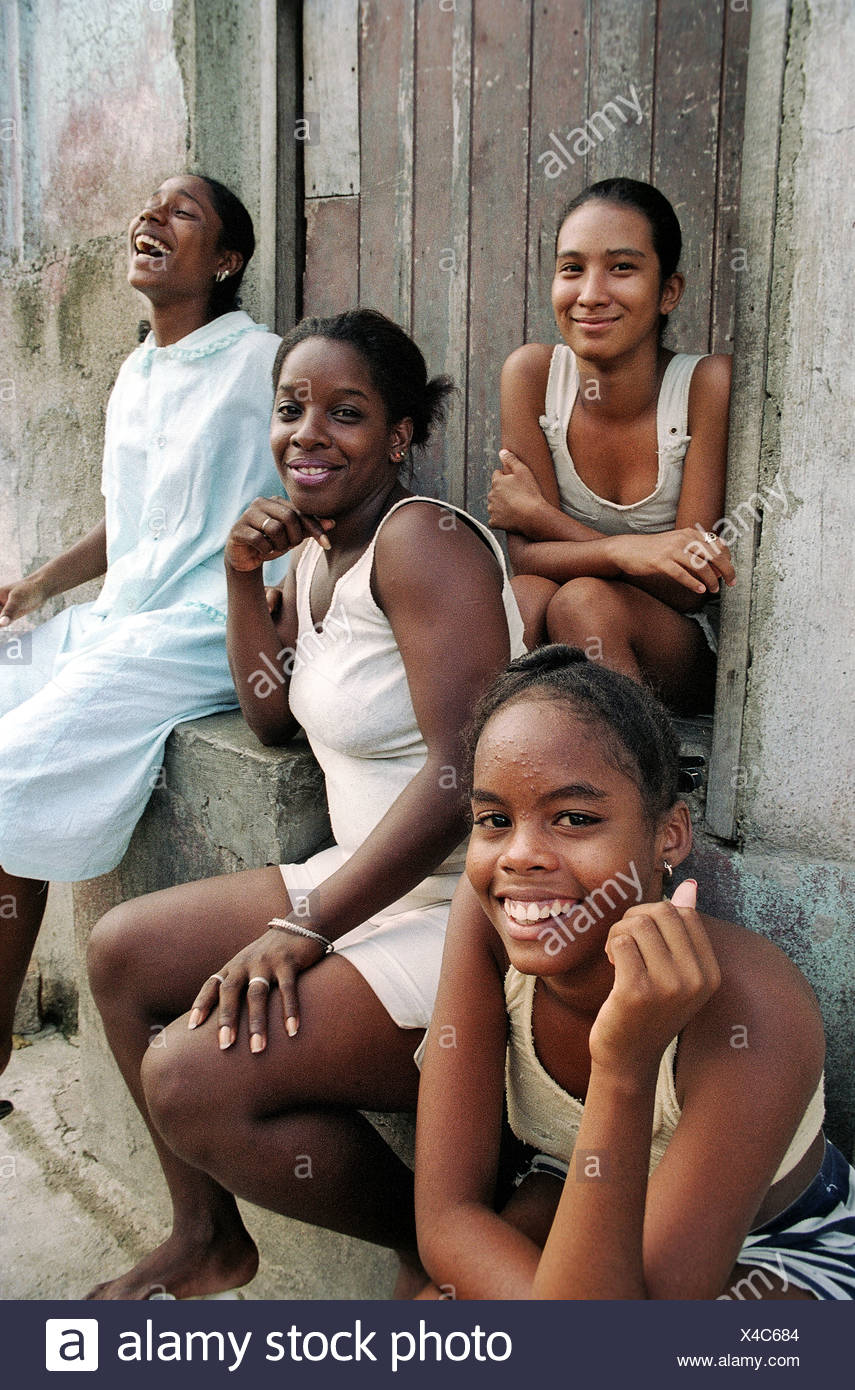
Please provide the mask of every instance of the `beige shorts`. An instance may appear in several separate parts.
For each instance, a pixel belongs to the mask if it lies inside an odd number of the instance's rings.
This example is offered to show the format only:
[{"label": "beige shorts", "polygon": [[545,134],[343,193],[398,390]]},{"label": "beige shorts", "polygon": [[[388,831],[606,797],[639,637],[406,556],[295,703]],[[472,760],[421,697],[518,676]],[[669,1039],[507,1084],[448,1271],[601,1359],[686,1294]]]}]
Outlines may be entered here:
[{"label": "beige shorts", "polygon": [[[336,952],[353,963],[399,1028],[425,1029],[429,1023],[435,1000],[451,898],[459,878],[459,873],[443,873],[425,879],[406,896],[389,905],[336,941]],[[302,863],[279,865],[297,921],[301,902],[349,859],[347,853],[334,844]]]}]

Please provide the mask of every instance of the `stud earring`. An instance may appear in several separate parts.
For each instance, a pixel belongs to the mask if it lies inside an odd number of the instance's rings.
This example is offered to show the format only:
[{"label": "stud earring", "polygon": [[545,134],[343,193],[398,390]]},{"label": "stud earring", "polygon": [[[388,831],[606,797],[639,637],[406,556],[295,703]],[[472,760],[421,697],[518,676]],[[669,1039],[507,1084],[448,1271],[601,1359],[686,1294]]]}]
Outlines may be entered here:
[{"label": "stud earring", "polygon": [[228,270],[222,269],[216,273],[215,279],[217,283],[221,283],[230,276]]},{"label": "stud earring", "polygon": [[393,451],[391,457],[394,462],[399,463],[403,461],[404,455],[404,451],[399,449]]},{"label": "stud earring", "polygon": [[663,862],[663,870],[665,879],[670,882],[673,877],[673,867],[669,861],[665,860]]}]

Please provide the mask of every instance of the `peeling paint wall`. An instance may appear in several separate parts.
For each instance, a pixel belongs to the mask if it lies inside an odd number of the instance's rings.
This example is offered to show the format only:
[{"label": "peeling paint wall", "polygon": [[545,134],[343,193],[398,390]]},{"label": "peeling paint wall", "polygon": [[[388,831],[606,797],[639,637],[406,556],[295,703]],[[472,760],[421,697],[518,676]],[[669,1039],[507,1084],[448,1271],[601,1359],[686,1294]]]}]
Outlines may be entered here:
[{"label": "peeling paint wall", "polygon": [[[64,550],[95,524],[103,513],[100,474],[105,405],[119,365],[134,345],[144,302],[126,285],[126,229],[131,216],[153,187],[187,160],[187,118],[181,79],[173,48],[171,7],[146,0],[23,0],[3,6],[0,86],[10,107],[0,146],[0,176],[4,211],[0,249],[0,373],[5,389],[0,389],[0,578],[15,578]],[[65,605],[61,597],[39,613],[41,619]],[[77,591],[75,599],[93,596],[98,584]]]}]

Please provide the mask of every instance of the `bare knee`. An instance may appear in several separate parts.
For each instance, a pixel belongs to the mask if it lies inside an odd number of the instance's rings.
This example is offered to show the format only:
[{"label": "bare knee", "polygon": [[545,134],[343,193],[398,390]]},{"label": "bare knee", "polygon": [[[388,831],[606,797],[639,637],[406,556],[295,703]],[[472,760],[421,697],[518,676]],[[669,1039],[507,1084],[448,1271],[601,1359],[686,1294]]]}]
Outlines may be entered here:
[{"label": "bare knee", "polygon": [[138,958],[138,928],[133,900],[110,909],[98,922],[91,933],[87,948],[87,966],[89,980],[93,995],[100,1006],[102,1002],[127,992],[130,984],[136,977],[141,964]]},{"label": "bare knee", "polygon": [[549,602],[546,619],[550,640],[570,643],[585,649],[615,636],[615,627],[620,626],[625,615],[625,607],[618,587],[610,580],[586,576],[580,576],[565,583]]},{"label": "bare knee", "polygon": [[546,615],[549,602],[558,590],[558,585],[552,581],[541,576],[524,574],[516,576],[512,579],[511,584],[524,624],[524,640],[529,651],[546,640]]}]

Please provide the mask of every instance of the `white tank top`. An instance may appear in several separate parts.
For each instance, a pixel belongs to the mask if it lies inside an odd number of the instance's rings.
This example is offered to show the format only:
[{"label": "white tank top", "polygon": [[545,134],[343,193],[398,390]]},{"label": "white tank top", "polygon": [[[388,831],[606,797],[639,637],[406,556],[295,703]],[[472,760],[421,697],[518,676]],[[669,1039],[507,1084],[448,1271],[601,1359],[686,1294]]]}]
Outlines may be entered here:
[{"label": "white tank top", "polygon": [[567,445],[568,428],[579,385],[579,372],[574,354],[566,344],[556,345],[551,359],[543,414],[539,421],[547,440],[554,465],[562,510],[576,520],[604,534],[614,535],[632,532],[655,533],[674,528],[682,483],[684,459],[691,437],[688,433],[688,399],[692,375],[701,355],[677,354],[669,361],[661,384],[657,407],[658,476],[654,491],[635,503],[621,504],[599,497],[578,476]]},{"label": "white tank top", "polygon": [[[524,653],[522,621],[508,579],[500,546],[488,530],[460,509],[431,498],[407,497],[395,504],[382,520],[367,549],[335,585],[328,613],[316,629],[311,617],[309,590],[322,547],[310,538],[296,568],[298,635],[289,694],[290,709],[303,728],[324,775],[334,840],[350,855],[366,838],[424,763],[428,752],[412,705],[405,668],[390,624],[371,594],[371,578],[378,531],[399,508],[413,502],[429,502],[465,519],[485,539],[501,568],[503,602],[508,623],[511,657]],[[463,867],[465,843],[434,872],[452,872]],[[468,634],[461,632],[456,637],[465,643]],[[430,557],[413,557],[421,563]]]}]

